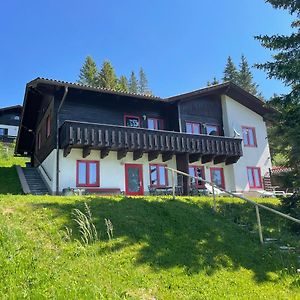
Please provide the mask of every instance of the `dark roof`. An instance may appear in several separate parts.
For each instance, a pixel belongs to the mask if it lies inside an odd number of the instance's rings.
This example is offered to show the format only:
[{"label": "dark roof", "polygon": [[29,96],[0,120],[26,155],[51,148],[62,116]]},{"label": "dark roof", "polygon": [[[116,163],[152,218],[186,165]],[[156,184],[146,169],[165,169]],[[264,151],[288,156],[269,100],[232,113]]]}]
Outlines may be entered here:
[{"label": "dark roof", "polygon": [[191,100],[196,97],[209,95],[214,94],[225,94],[251,110],[263,116],[267,114],[274,113],[274,110],[268,107],[267,107],[266,103],[257,97],[246,91],[237,85],[231,82],[226,82],[219,84],[206,87],[189,92],[176,95],[171,97],[163,98],[151,95],[117,91],[112,89],[101,88],[97,88],[90,86],[77,83],[72,83],[70,82],[40,77],[38,77],[27,84],[27,86],[33,86],[39,84],[51,84],[57,86],[65,86],[71,88],[104,93],[130,97],[149,100],[166,103],[173,103]]},{"label": "dark roof", "polygon": [[184,93],[169,97],[165,99],[168,102],[177,102],[188,101],[197,97],[201,96],[205,96],[213,94],[225,94],[246,107],[264,117],[266,114],[275,113],[274,109],[267,107],[267,104],[262,100],[243,89],[237,85],[231,82],[225,82],[220,84],[210,86],[190,92]]},{"label": "dark roof", "polygon": [[12,110],[19,110],[20,114],[22,110],[22,106],[20,105],[13,105],[15,106],[4,107],[0,108],[0,113]]},{"label": "dark roof", "polygon": [[65,81],[58,80],[45,78],[41,77],[37,77],[37,78],[31,81],[26,85],[29,86],[34,85],[39,83],[52,84],[58,86],[65,86],[71,88],[79,89],[83,90],[99,92],[110,94],[114,94],[116,95],[133,97],[142,99],[146,99],[159,101],[163,101],[163,99],[159,97],[151,95],[135,93],[133,93],[122,91],[118,91],[113,89],[101,88],[97,88],[92,86],[80,84],[78,83],[73,83]]}]

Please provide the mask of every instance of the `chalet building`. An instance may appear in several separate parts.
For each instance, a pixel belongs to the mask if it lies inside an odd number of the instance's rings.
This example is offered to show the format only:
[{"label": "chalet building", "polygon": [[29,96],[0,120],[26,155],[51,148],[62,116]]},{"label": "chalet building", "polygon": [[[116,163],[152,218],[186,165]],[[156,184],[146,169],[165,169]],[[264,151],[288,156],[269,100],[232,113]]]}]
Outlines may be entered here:
[{"label": "chalet building", "polygon": [[[244,192],[262,189],[262,177],[271,166],[265,119],[270,110],[264,106],[264,102],[232,83],[224,83],[163,99],[158,97],[120,92],[49,79],[37,78],[27,84],[25,94],[21,124],[17,140],[16,155],[31,157],[31,167],[37,169],[51,193],[60,193],[67,188],[82,188],[92,191],[105,193],[116,192],[123,192],[128,195],[147,195],[152,188],[163,188],[171,185],[166,166],[195,175],[200,175],[231,191]],[[189,193],[190,183],[185,177],[181,183],[184,194]],[[198,189],[203,187],[203,182],[192,182]]]},{"label": "chalet building", "polygon": [[0,108],[0,141],[5,142],[11,142],[15,141],[16,137],[17,137],[21,114],[22,110],[22,106],[18,105],[13,106]]}]

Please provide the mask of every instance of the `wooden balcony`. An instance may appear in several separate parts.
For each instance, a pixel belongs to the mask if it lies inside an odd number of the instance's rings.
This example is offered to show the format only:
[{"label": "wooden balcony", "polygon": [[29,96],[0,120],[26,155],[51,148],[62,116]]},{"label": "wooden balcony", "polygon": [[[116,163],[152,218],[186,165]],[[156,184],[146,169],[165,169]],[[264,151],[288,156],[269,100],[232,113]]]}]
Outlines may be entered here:
[{"label": "wooden balcony", "polygon": [[133,159],[136,160],[142,157],[143,153],[148,153],[148,160],[150,161],[157,158],[159,154],[162,154],[162,160],[167,161],[171,159],[173,155],[180,154],[188,154],[189,162],[199,161],[201,159],[202,163],[206,163],[212,161],[216,164],[223,162],[227,164],[235,163],[242,155],[241,139],[216,136],[200,135],[194,135],[176,132],[152,130],[141,128],[137,128],[100,124],[71,121],[65,121],[60,129],[60,148],[64,149],[64,156],[68,155],[72,148],[79,148],[83,149],[82,154],[84,158],[88,156],[92,150],[100,150],[100,157],[103,158],[107,156],[110,151],[117,151],[117,158],[121,159],[126,156],[127,152],[133,152]]}]

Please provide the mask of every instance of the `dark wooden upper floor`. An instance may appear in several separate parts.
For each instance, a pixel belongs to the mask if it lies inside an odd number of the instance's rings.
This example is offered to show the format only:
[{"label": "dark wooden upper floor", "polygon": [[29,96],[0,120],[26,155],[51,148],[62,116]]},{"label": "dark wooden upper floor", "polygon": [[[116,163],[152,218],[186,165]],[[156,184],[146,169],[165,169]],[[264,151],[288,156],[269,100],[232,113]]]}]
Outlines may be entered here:
[{"label": "dark wooden upper floor", "polygon": [[[115,126],[118,130],[118,134],[126,135],[124,126],[131,127],[140,136],[141,129],[145,129],[145,134],[151,139],[153,131],[160,132],[153,136],[165,136],[184,139],[186,146],[192,141],[210,141],[214,147],[221,147],[228,155],[222,136],[224,135],[222,113],[221,95],[231,92],[232,97],[241,98],[245,106],[251,106],[253,101],[253,110],[263,115],[267,113],[267,109],[263,108],[261,101],[248,93],[239,91],[242,89],[230,84],[223,84],[218,87],[208,88],[180,96],[164,99],[156,97],[124,93],[82,86],[75,84],[39,78],[27,84],[25,95],[21,129],[17,141],[16,154],[36,156],[41,162],[56,146],[59,127],[64,132],[68,120],[79,123],[96,123],[103,127],[107,124],[109,132]],[[241,153],[239,148],[233,155],[239,157]],[[240,143],[232,140],[229,145],[236,145]],[[188,145],[186,150],[193,151]],[[189,133],[189,136],[183,133]]]}]

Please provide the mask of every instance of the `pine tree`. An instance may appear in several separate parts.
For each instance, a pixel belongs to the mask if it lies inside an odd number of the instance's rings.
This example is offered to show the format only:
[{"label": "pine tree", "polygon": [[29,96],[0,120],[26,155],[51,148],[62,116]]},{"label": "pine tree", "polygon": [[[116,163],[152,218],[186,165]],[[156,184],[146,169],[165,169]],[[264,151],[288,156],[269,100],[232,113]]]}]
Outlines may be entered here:
[{"label": "pine tree", "polygon": [[91,56],[87,56],[83,65],[80,70],[79,79],[77,82],[84,85],[89,85],[95,87],[97,86],[97,77],[98,71],[97,66],[92,57]]},{"label": "pine tree", "polygon": [[256,37],[265,48],[276,52],[273,56],[273,60],[262,64],[257,64],[256,67],[267,72],[269,78],[274,78],[282,81],[292,91],[287,94],[275,97],[269,102],[280,112],[273,115],[274,121],[272,124],[270,138],[276,153],[281,154],[287,158],[287,165],[293,169],[294,177],[294,185],[298,187],[300,186],[300,96],[300,23],[299,19],[300,15],[300,4],[299,0],[266,0],[275,8],[287,9],[290,14],[296,14],[297,18],[290,26],[295,30],[291,35],[280,35],[278,34],[270,36],[265,35]]},{"label": "pine tree", "polygon": [[135,75],[134,71],[132,71],[131,74],[129,81],[129,92],[132,93],[138,93],[138,81]]},{"label": "pine tree", "polygon": [[219,80],[215,77],[214,77],[211,83],[210,81],[207,82],[207,86],[210,86],[219,84]]},{"label": "pine tree", "polygon": [[117,87],[117,77],[115,73],[114,69],[112,65],[109,61],[105,60],[102,65],[101,69],[98,75],[98,77],[99,87],[103,88],[112,89],[116,89]]},{"label": "pine tree", "polygon": [[142,67],[141,66],[139,73],[138,91],[140,93],[150,95],[152,94],[148,86],[148,81],[145,73]]},{"label": "pine tree", "polygon": [[118,81],[117,88],[118,91],[128,92],[129,90],[128,81],[126,77],[127,76],[122,75],[122,77],[121,75]]},{"label": "pine tree", "polygon": [[239,66],[240,68],[238,75],[238,79],[237,84],[242,88],[250,93],[254,95],[258,95],[258,90],[257,92],[258,85],[253,82],[253,76],[246,58],[243,54],[241,57],[241,61]]},{"label": "pine tree", "polygon": [[234,83],[238,84],[238,80],[239,74],[235,65],[231,57],[229,56],[227,60],[227,62],[224,70],[223,77],[223,82],[230,81]]}]

